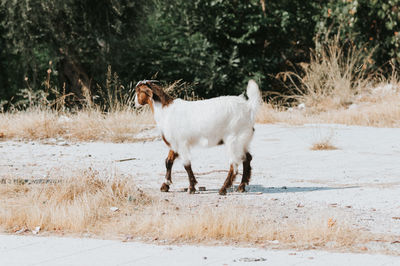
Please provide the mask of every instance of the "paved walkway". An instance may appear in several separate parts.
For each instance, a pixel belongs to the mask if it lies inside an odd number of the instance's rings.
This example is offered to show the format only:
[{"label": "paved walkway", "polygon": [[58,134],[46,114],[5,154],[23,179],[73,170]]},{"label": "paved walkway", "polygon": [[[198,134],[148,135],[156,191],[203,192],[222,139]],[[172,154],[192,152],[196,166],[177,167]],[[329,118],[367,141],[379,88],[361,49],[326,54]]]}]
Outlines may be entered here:
[{"label": "paved walkway", "polygon": [[303,265],[361,265],[365,266],[392,265],[400,265],[400,257],[380,255],[341,253],[332,253],[320,251],[305,251],[301,252],[295,251],[268,250],[253,248],[239,248],[226,246],[222,247],[206,246],[186,246],[154,245],[135,242],[126,242],[106,240],[26,236],[0,235],[0,266],[41,265],[41,266],[72,265],[96,266],[105,265],[183,265],[187,266],[204,265]]}]

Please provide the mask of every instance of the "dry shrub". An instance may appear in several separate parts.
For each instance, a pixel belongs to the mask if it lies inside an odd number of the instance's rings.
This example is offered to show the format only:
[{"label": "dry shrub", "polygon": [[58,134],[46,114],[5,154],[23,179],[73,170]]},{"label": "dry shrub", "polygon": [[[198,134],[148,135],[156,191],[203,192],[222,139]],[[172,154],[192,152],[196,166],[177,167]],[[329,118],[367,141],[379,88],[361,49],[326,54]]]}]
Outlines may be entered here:
[{"label": "dry shrub", "polygon": [[98,172],[91,170],[87,170],[71,178],[50,179],[35,183],[27,183],[23,180],[15,179],[3,179],[0,185],[0,226],[9,231],[15,231],[23,228],[32,229],[38,226],[47,231],[57,231],[79,233],[88,231],[99,232],[104,224],[109,222],[115,214],[109,209],[115,205],[122,211],[128,208],[131,212],[135,208],[139,208],[151,202],[150,198],[136,188],[131,179],[115,177],[111,179],[107,179],[100,177]]},{"label": "dry shrub", "polygon": [[334,146],[334,145],[329,142],[331,141],[327,139],[325,140],[319,141],[313,144],[310,149],[313,150],[335,150],[338,148]]},{"label": "dry shrub", "polygon": [[311,146],[310,149],[315,151],[320,150],[334,150],[338,149],[335,145],[334,147],[333,141],[335,133],[333,128],[331,128],[329,132],[324,132],[318,127],[316,127],[314,133],[316,140]]},{"label": "dry shrub", "polygon": [[357,103],[357,108],[350,108],[335,110],[329,110],[317,113],[307,110],[287,109],[276,107],[266,103],[264,103],[259,112],[257,118],[257,123],[283,123],[291,125],[299,125],[311,123],[326,123],[352,125],[382,127],[400,127],[400,105],[398,104],[400,101],[400,94],[392,94],[381,98],[381,100],[377,102],[363,102]]},{"label": "dry shrub", "polygon": [[307,118],[308,116],[300,111],[295,110],[293,111],[289,111],[285,108],[267,103],[263,103],[260,109],[257,114],[256,119],[257,123],[265,124],[284,123],[292,125],[299,125],[303,124],[307,122]]},{"label": "dry shrub", "polygon": [[363,92],[373,80],[373,78],[376,74],[367,75],[367,66],[371,64],[371,55],[364,55],[363,49],[359,49],[355,46],[351,44],[341,45],[338,34],[332,40],[326,39],[324,43],[316,43],[317,50],[312,52],[309,64],[305,63],[299,65],[303,68],[303,74],[299,74],[292,72],[279,73],[284,81],[288,81],[288,87],[292,93],[292,98],[317,112],[341,108],[349,105],[355,100],[355,96]]},{"label": "dry shrub", "polygon": [[315,215],[311,217],[305,217],[300,221],[293,221],[277,223],[256,216],[244,207],[234,205],[229,207],[215,208],[203,208],[193,213],[186,213],[166,207],[161,208],[153,206],[144,212],[139,219],[132,217],[119,224],[111,224],[110,228],[114,229],[118,233],[128,233],[134,236],[146,236],[151,238],[190,242],[209,242],[215,241],[265,244],[269,245],[270,241],[278,241],[280,248],[296,248],[325,247],[334,248],[355,247],[359,244],[371,241],[375,236],[367,232],[355,228],[345,221],[339,221],[332,217],[321,215]]},{"label": "dry shrub", "polygon": [[[396,68],[392,64],[392,73],[390,77],[386,77],[379,72],[367,72],[369,67],[372,63],[370,55],[364,55],[362,49],[358,50],[355,46],[349,44],[345,46],[341,45],[338,36],[331,40],[326,40],[324,44],[316,43],[318,50],[313,52],[309,64],[302,63],[302,73],[288,72],[280,73],[278,76],[291,94],[280,97],[287,102],[283,105],[264,104],[259,113],[257,123],[273,123],[280,122],[297,125],[307,123],[337,123],[341,124],[386,127],[400,127],[400,121],[400,83]],[[299,104],[303,104],[302,108],[297,108]],[[294,107],[287,108],[288,104]]]},{"label": "dry shrub", "polygon": [[120,142],[125,141],[136,141],[135,135],[144,129],[153,127],[154,121],[151,113],[147,109],[140,112],[128,109],[109,113],[104,113],[95,109],[87,109],[79,111],[75,113],[59,112],[50,109],[32,108],[25,111],[19,111],[11,113],[0,113],[0,131],[3,137],[7,139],[28,139],[30,140],[52,138],[64,138],[70,140],[83,141],[96,140]]}]

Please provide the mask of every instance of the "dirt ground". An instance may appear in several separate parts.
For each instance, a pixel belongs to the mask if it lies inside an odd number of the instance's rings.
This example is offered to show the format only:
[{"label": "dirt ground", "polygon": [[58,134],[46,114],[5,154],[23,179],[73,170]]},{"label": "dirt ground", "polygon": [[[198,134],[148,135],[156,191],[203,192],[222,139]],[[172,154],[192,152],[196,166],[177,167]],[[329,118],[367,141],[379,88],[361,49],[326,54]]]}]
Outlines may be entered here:
[{"label": "dirt ground", "polygon": [[[10,141],[0,142],[0,178],[17,178],[37,180],[49,177],[73,175],[78,170],[92,168],[102,173],[106,178],[119,174],[134,178],[136,184],[145,191],[175,205],[182,211],[195,211],[201,208],[219,208],[225,206],[243,206],[261,218],[276,224],[285,223],[294,223],[319,217],[339,219],[357,228],[371,232],[400,238],[400,128],[377,128],[335,125],[311,124],[302,126],[268,125],[256,125],[255,136],[251,146],[253,175],[247,193],[238,193],[233,190],[223,197],[217,194],[224,181],[229,167],[223,146],[209,149],[199,148],[192,152],[192,167],[198,182],[197,188],[202,187],[207,189],[191,195],[182,190],[188,186],[188,179],[180,160],[176,161],[173,170],[173,184],[169,193],[163,193],[158,190],[164,180],[164,161],[169,150],[159,138],[153,141],[132,143],[70,142],[63,139],[48,139],[41,141]],[[338,149],[332,150],[310,150],[311,146],[317,142],[327,140]],[[393,254],[400,253],[400,243],[385,243],[387,249]],[[140,134],[146,137],[157,137],[158,132],[154,129]],[[239,174],[235,183],[236,188],[242,178]],[[371,243],[367,249],[373,251],[376,244]]]}]

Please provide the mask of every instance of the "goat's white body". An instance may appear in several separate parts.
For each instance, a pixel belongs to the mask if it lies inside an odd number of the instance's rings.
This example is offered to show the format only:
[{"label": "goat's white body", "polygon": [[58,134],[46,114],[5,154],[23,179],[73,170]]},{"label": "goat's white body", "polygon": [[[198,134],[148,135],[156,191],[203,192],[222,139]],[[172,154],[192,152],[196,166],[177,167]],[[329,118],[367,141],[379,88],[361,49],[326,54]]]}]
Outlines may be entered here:
[{"label": "goat's white body", "polygon": [[173,151],[177,152],[185,165],[190,164],[190,151],[192,147],[197,145],[209,147],[215,146],[223,142],[227,148],[230,163],[237,169],[237,165],[242,162],[245,154],[248,150],[254,131],[255,115],[261,100],[260,92],[257,85],[254,81],[250,81],[246,91],[250,100],[246,100],[243,96],[225,96],[199,101],[186,101],[179,99],[174,100],[170,105],[162,107],[160,103],[154,102],[154,116],[157,126]]}]

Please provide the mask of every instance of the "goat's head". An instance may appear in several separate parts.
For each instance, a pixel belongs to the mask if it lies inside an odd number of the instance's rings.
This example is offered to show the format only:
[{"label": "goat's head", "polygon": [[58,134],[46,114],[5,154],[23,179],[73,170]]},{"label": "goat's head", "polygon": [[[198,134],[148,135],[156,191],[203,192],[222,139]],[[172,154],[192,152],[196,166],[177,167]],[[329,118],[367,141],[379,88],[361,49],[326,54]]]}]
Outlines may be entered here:
[{"label": "goat's head", "polygon": [[135,101],[136,106],[140,106],[144,105],[149,104],[151,109],[153,110],[153,101],[159,103],[161,103],[163,107],[168,106],[173,100],[170,96],[165,93],[160,86],[157,85],[158,81],[154,80],[142,80],[144,81],[139,81],[136,85],[135,90],[136,94]]},{"label": "goat's head", "polygon": [[151,83],[156,82],[158,82],[154,80],[142,80],[137,83],[135,89],[136,96],[135,99],[135,104],[138,106],[146,105],[147,104],[151,105],[151,101],[153,97],[153,92],[151,88]]}]

